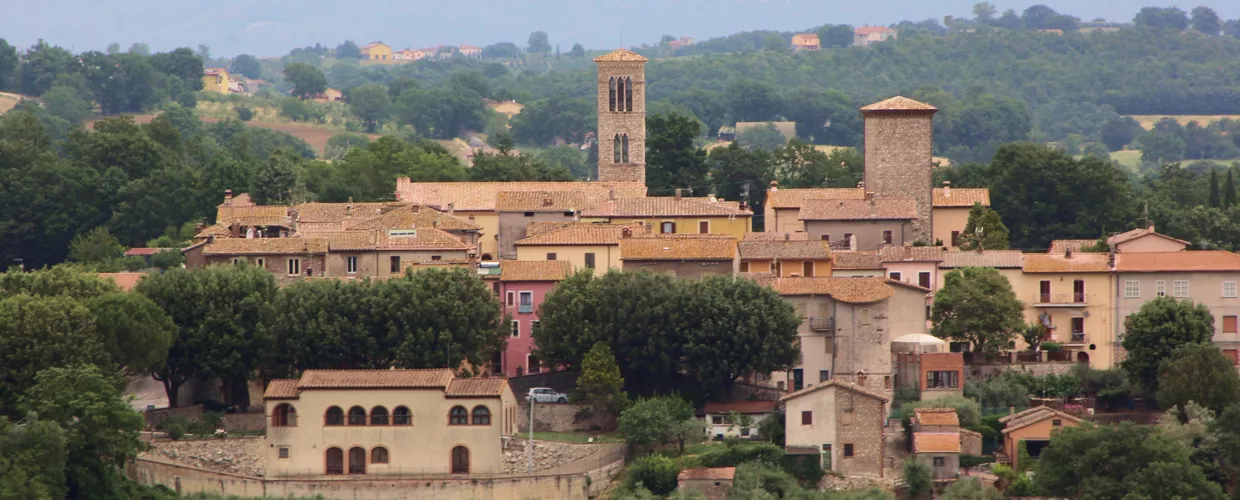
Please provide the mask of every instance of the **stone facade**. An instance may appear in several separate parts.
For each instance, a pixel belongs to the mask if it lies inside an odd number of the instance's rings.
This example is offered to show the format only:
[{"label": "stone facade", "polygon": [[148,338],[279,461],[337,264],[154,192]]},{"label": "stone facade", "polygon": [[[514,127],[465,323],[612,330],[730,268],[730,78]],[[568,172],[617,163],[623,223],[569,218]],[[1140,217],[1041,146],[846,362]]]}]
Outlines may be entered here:
[{"label": "stone facade", "polygon": [[885,401],[850,391],[838,391],[839,403],[836,408],[838,421],[843,425],[838,426],[837,437],[842,444],[855,443],[854,457],[841,457],[837,471],[846,475],[882,475],[883,465],[883,433],[886,414]]},{"label": "stone facade", "polygon": [[[599,165],[598,180],[605,182],[645,182],[646,107],[644,58],[637,57],[643,60],[628,60],[624,61],[604,60],[597,61],[598,69],[597,90]],[[611,111],[611,81],[612,77],[632,79],[632,111]],[[628,162],[615,163],[614,137],[628,134],[629,152]]]},{"label": "stone facade", "polygon": [[913,223],[913,239],[932,243],[932,183],[931,175],[933,151],[932,139],[934,110],[872,110],[863,112],[865,124],[864,139],[866,165],[864,176],[865,187],[879,198],[908,198],[916,200],[918,218]]}]

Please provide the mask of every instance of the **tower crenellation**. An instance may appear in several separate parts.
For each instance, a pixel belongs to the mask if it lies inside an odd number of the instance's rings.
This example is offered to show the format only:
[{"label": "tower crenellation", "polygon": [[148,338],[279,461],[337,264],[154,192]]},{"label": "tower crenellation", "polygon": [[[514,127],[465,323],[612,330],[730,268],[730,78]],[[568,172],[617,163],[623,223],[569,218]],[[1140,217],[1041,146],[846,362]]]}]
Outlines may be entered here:
[{"label": "tower crenellation", "polygon": [[598,141],[598,180],[605,182],[645,182],[645,144],[646,140],[645,69],[646,58],[626,49],[620,49],[594,59],[598,67],[597,89]]}]

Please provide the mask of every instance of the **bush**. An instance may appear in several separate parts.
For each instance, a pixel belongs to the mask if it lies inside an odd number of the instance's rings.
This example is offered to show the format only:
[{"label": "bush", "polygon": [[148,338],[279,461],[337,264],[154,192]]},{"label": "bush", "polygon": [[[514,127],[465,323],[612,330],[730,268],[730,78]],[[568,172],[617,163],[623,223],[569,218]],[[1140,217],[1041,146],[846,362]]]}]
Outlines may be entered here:
[{"label": "bush", "polygon": [[1058,352],[1063,349],[1062,345],[1056,342],[1048,341],[1041,344],[1041,350],[1049,352]]},{"label": "bush", "polygon": [[968,468],[977,466],[982,464],[991,463],[995,461],[993,457],[962,454],[959,459],[959,465],[963,468]]},{"label": "bush", "polygon": [[169,438],[173,440],[180,440],[185,436],[187,425],[182,421],[170,421],[164,423],[164,428],[166,433]]},{"label": "bush", "polygon": [[638,459],[629,467],[626,485],[632,488],[641,487],[645,488],[657,495],[666,495],[677,488],[677,478],[681,470],[679,465],[670,458],[659,455],[652,455]]},{"label": "bush", "polygon": [[957,396],[948,396],[929,401],[920,401],[908,403],[897,412],[901,419],[906,421],[912,418],[915,408],[955,408],[961,426],[966,427],[978,424],[981,420],[980,415],[981,411],[979,403],[975,400],[969,398]]},{"label": "bush", "polygon": [[710,451],[701,455],[700,460],[704,467],[732,467],[749,462],[759,462],[774,466],[778,466],[785,454],[783,449],[773,444],[765,443],[740,443],[729,441],[726,445]]},{"label": "bush", "polygon": [[785,455],[782,459],[784,471],[794,477],[802,485],[808,488],[816,488],[816,486],[826,474],[821,465],[820,459],[816,456],[793,456]]},{"label": "bush", "polygon": [[253,118],[254,113],[252,109],[247,106],[240,105],[233,108],[238,118],[239,119],[244,122],[247,122]]},{"label": "bush", "polygon": [[795,479],[789,473],[761,463],[746,463],[737,467],[731,498],[791,498],[801,490]]}]

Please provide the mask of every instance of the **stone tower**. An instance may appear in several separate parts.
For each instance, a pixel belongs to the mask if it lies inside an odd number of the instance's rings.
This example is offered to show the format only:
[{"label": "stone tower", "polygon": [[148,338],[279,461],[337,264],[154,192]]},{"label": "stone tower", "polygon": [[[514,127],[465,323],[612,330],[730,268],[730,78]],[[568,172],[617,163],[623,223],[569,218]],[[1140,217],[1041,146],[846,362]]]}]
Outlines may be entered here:
[{"label": "stone tower", "polygon": [[646,120],[644,66],[647,58],[626,49],[620,49],[594,59],[598,66],[597,97],[599,156],[598,180],[605,182],[645,182],[645,162]]},{"label": "stone tower", "polygon": [[918,218],[914,221],[913,238],[933,245],[931,221],[932,199],[932,120],[938,108],[907,98],[898,96],[864,107],[860,110],[864,119],[865,189],[874,192],[876,198],[902,198],[916,200]]}]

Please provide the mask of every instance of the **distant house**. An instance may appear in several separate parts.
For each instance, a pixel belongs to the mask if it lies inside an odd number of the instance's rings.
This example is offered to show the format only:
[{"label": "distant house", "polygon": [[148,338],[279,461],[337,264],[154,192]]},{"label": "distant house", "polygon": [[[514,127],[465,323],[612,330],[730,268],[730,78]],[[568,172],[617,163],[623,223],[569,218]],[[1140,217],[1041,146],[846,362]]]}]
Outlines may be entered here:
[{"label": "distant house", "polygon": [[829,380],[785,396],[782,400],[785,404],[786,452],[790,455],[799,455],[811,459],[819,460],[823,469],[846,475],[865,475],[882,477],[885,452],[883,442],[887,397],[848,383]]},{"label": "distant house", "polygon": [[789,121],[781,121],[779,122],[738,122],[734,128],[734,138],[739,136],[749,129],[757,127],[764,127],[768,125],[773,125],[780,134],[784,136],[786,142],[796,137],[796,123]]},{"label": "distant house", "polygon": [[955,432],[915,432],[913,436],[914,455],[917,461],[931,467],[933,478],[937,480],[952,479],[958,477],[961,447],[959,431]]},{"label": "distant house", "polygon": [[360,47],[362,58],[372,60],[389,60],[393,59],[393,53],[391,47],[381,42],[373,42]]},{"label": "distant house", "polygon": [[691,37],[682,37],[679,39],[668,42],[668,47],[674,50],[677,49],[695,44],[695,39]]},{"label": "distant house", "polygon": [[[778,402],[774,401],[729,401],[727,402],[707,402],[704,409],[708,435],[713,439],[720,440],[727,438],[738,437],[748,439],[756,435],[759,422],[767,416],[774,413]],[[730,422],[733,411],[742,417],[749,417],[751,422],[750,426],[740,426],[740,422]]]},{"label": "distant house", "polygon": [[801,34],[793,35],[790,45],[791,49],[796,52],[808,50],[819,50],[821,46],[820,40],[817,34],[809,33],[805,33]]},{"label": "distant house", "polygon": [[1026,450],[1031,458],[1038,458],[1043,449],[1048,445],[1054,433],[1066,426],[1075,426],[1081,423],[1081,419],[1069,414],[1043,406],[1033,408],[1001,418],[998,422],[1006,424],[1003,430],[1003,452],[1010,458],[1012,467],[1018,467],[1020,442],[1024,442]]},{"label": "distant house", "polygon": [[205,68],[203,75],[203,90],[207,92],[213,92],[227,95],[230,91],[230,76],[227,70],[223,68]]},{"label": "distant house", "polygon": [[679,491],[693,490],[701,493],[707,500],[721,500],[726,498],[733,484],[735,473],[735,467],[715,467],[711,468],[697,468],[681,470],[677,479]]},{"label": "distant house", "polygon": [[482,54],[482,47],[471,45],[466,44],[458,46],[457,51],[463,56],[471,58],[481,58]]},{"label": "distant house", "polygon": [[422,49],[406,49],[404,50],[393,52],[393,59],[398,60],[415,61],[427,58],[432,56],[435,54]]},{"label": "distant house", "polygon": [[343,98],[343,93],[339,89],[327,88],[324,92],[312,96],[312,100],[316,102],[328,102],[341,101]]},{"label": "distant house", "polygon": [[896,39],[898,35],[897,31],[891,28],[878,26],[864,26],[855,29],[853,45],[861,47],[869,46],[873,43],[878,42]]}]

